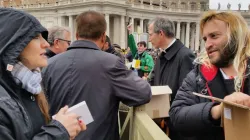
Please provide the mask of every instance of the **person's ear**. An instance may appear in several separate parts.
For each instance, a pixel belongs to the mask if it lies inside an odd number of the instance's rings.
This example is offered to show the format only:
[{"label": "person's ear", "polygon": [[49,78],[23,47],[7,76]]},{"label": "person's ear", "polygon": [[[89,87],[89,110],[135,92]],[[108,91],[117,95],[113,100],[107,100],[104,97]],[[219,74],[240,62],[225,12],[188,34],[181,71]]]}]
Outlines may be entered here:
[{"label": "person's ear", "polygon": [[165,37],[165,34],[161,29],[159,33],[160,37]]},{"label": "person's ear", "polygon": [[160,30],[160,34],[159,32],[160,36],[164,36],[162,35],[164,34],[162,30]]},{"label": "person's ear", "polygon": [[76,33],[76,40],[79,40],[79,35],[80,34]]},{"label": "person's ear", "polygon": [[106,32],[103,33],[102,42],[105,43],[106,43]]},{"label": "person's ear", "polygon": [[58,44],[59,42],[58,38],[57,40],[56,38],[53,43],[53,45],[55,48],[59,48]]},{"label": "person's ear", "polygon": [[108,50],[109,46],[109,43],[107,41],[104,45],[104,51]]}]

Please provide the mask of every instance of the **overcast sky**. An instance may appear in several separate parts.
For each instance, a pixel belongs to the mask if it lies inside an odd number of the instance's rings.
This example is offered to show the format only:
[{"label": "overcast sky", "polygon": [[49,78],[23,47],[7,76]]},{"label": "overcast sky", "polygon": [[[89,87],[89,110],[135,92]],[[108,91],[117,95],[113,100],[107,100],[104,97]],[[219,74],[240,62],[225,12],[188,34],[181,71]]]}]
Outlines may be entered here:
[{"label": "overcast sky", "polygon": [[231,10],[238,10],[238,4],[241,3],[241,10],[248,10],[248,5],[250,4],[250,0],[209,0],[209,3],[210,9],[217,9],[218,7],[218,3],[220,3],[221,7],[220,9],[222,10],[226,10],[227,8],[228,3],[232,4],[231,5]]}]

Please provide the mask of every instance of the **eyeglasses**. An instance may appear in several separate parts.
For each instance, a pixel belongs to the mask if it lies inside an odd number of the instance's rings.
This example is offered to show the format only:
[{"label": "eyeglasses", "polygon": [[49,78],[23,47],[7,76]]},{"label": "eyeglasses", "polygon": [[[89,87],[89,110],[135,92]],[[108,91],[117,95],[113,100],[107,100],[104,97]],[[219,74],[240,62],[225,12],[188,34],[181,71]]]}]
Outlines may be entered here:
[{"label": "eyeglasses", "polygon": [[56,39],[67,42],[69,46],[71,43],[71,41],[59,38]]}]

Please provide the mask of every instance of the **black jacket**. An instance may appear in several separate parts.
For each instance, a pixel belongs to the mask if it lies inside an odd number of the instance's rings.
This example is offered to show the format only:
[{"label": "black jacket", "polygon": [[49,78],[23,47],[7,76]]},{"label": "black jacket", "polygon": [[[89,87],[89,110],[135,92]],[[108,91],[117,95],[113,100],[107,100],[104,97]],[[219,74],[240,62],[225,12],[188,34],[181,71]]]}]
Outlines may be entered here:
[{"label": "black jacket", "polygon": [[[204,77],[200,71],[200,66],[198,65],[190,72],[184,80],[182,85],[178,91],[174,101],[172,104],[170,111],[170,117],[175,129],[182,134],[188,136],[192,136],[194,140],[224,140],[224,134],[223,129],[220,125],[220,120],[213,120],[210,113],[212,107],[219,104],[208,99],[203,98],[193,95],[192,92],[201,93],[205,95],[209,95],[206,85],[206,81]],[[234,80],[232,79],[225,80],[222,75],[220,71],[218,71],[216,76],[213,80],[208,82],[208,86],[211,92],[214,97],[223,98],[228,95],[234,92]],[[244,82],[244,88],[243,92],[249,95],[250,91],[249,90],[249,75]],[[250,66],[248,63],[248,70]]]},{"label": "black jacket", "polygon": [[46,54],[45,55],[49,58],[54,57],[56,54],[52,51],[50,49],[46,49]]},{"label": "black jacket", "polygon": [[133,60],[133,56],[131,51],[129,51],[128,53],[127,51],[126,58],[126,60],[127,58],[129,62],[132,62]]},{"label": "black jacket", "polygon": [[166,53],[162,52],[162,53],[158,58],[155,65],[150,82],[150,84],[155,86],[162,85],[168,85],[172,90],[171,101],[173,101],[177,91],[181,85],[183,80],[186,76],[192,69],[193,65],[192,64],[195,57],[194,54],[177,39],[166,51]]},{"label": "black jacket", "polygon": [[92,42],[88,41],[80,40],[73,42],[66,52],[57,55],[49,59],[49,64],[47,68],[43,70],[43,82],[51,107],[50,113],[53,115],[62,107],[66,105],[72,106],[82,101],[86,101],[94,120],[95,121],[87,125],[87,130],[80,133],[80,135],[76,137],[76,140],[119,140],[117,115],[120,101],[129,106],[137,106],[149,102],[151,95],[150,85],[147,82],[135,75],[133,71],[127,69],[126,67],[119,57],[102,51]]},{"label": "black jacket", "polygon": [[13,65],[18,61],[18,57],[20,54],[30,41],[40,33],[45,37],[47,36],[47,30],[32,16],[26,13],[11,9],[5,8],[0,8],[0,64],[0,139],[5,140],[68,140],[69,138],[68,132],[66,130],[58,121],[53,120],[47,125],[45,125],[45,120],[36,101],[34,96],[32,94],[21,88],[21,85],[17,85],[14,80],[10,72],[6,70],[8,64]]},{"label": "black jacket", "polygon": [[105,51],[108,53],[109,53],[113,54],[117,56],[121,59],[124,64],[125,64],[125,57],[119,52],[117,52],[113,46],[110,46],[108,50]]}]

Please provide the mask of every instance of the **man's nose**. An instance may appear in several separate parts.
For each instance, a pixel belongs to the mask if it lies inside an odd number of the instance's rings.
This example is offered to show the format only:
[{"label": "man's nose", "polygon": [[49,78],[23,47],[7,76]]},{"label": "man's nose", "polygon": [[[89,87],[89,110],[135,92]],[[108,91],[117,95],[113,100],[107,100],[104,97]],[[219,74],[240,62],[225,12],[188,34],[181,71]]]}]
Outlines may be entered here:
[{"label": "man's nose", "polygon": [[205,46],[206,50],[213,46],[213,43],[210,41],[208,40],[205,42]]}]

